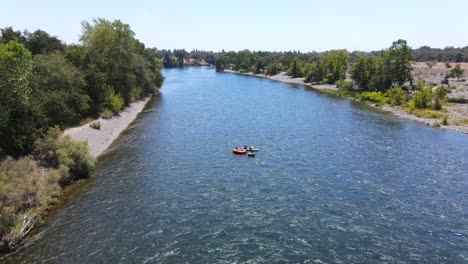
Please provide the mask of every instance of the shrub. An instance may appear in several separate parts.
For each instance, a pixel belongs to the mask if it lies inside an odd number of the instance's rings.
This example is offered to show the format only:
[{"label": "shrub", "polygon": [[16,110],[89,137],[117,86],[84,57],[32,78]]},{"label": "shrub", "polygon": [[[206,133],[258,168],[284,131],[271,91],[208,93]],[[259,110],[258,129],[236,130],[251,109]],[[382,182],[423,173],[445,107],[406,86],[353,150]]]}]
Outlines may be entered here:
[{"label": "shrub", "polygon": [[273,63],[267,66],[266,73],[269,75],[275,75],[279,73],[282,69],[282,65],[279,63],[275,63],[277,62]]},{"label": "shrub", "polygon": [[105,108],[106,108],[116,114],[122,111],[124,107],[124,102],[125,104],[123,97],[120,95],[115,93],[115,91],[110,87],[109,87],[106,92],[105,103]]},{"label": "shrub", "polygon": [[87,143],[74,141],[73,142],[69,136],[61,136],[61,132],[59,128],[55,127],[56,128],[50,128],[49,131],[45,137],[36,143],[35,154],[41,165],[50,168],[59,169],[60,173],[60,178],[59,180],[60,184],[65,185],[76,179],[85,178],[90,174],[91,170],[95,163],[95,159],[90,155]]},{"label": "shrub", "polygon": [[440,110],[442,107],[442,102],[446,100],[447,90],[443,87],[438,87],[435,91],[433,95],[433,108],[436,110]]},{"label": "shrub", "polygon": [[438,63],[436,62],[438,61],[430,61],[426,62],[426,65],[430,68],[431,68]]},{"label": "shrub", "polygon": [[353,87],[353,83],[354,82],[350,81],[339,80],[335,82],[335,86],[336,84],[337,88],[340,88],[346,90],[351,90]]},{"label": "shrub", "polygon": [[428,108],[430,106],[432,99],[432,91],[431,87],[423,87],[419,90],[421,91],[416,91],[416,92],[413,99],[415,108],[420,109]]},{"label": "shrub", "polygon": [[414,112],[416,108],[415,105],[414,101],[409,101],[408,104],[407,112],[412,113]]},{"label": "shrub", "polygon": [[359,99],[363,101],[368,101],[381,105],[385,104],[387,101],[388,100],[382,92],[378,92],[372,91],[374,92],[364,92],[359,95]]},{"label": "shrub", "polygon": [[442,125],[448,125],[448,117],[449,116],[445,115],[442,121]]},{"label": "shrub", "polygon": [[353,87],[353,83],[352,81],[348,81],[340,80],[335,83],[337,87],[345,90],[351,90]]},{"label": "shrub", "polygon": [[385,95],[388,97],[388,101],[391,105],[396,106],[404,104],[408,101],[408,94],[400,87],[393,87],[387,91]]},{"label": "shrub", "polygon": [[450,75],[457,78],[459,81],[460,79],[463,75],[464,71],[461,67],[460,64],[456,64],[456,66],[450,71]]},{"label": "shrub", "polygon": [[60,188],[54,175],[45,170],[41,169],[31,157],[25,157],[17,160],[8,158],[0,164],[0,205],[0,237],[8,233],[12,233],[16,236],[21,226],[24,215],[34,217],[38,208],[45,207],[52,203],[56,202],[56,199],[60,193]]},{"label": "shrub", "polygon": [[100,117],[104,119],[110,119],[113,117],[114,113],[111,111],[107,109],[104,110],[104,111],[100,113]]}]

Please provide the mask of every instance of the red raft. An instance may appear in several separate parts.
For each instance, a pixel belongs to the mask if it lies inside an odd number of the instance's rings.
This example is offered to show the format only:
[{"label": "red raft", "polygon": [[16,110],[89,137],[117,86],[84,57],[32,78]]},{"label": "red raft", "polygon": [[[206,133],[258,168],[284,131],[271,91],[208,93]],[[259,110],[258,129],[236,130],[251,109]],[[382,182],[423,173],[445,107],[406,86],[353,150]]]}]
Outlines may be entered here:
[{"label": "red raft", "polygon": [[234,154],[246,154],[247,152],[247,150],[238,148],[234,148],[233,151]]}]

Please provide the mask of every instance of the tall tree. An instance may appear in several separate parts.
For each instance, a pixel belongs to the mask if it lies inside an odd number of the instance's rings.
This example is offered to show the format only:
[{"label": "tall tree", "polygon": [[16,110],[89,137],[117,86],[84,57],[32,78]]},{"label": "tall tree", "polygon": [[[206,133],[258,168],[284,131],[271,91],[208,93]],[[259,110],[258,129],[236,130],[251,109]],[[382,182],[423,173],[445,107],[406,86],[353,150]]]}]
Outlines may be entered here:
[{"label": "tall tree", "polygon": [[411,70],[412,70],[411,62],[412,58],[412,49],[408,45],[406,40],[398,39],[400,40],[395,41],[388,50],[382,53],[383,61],[384,59],[385,69],[388,75],[386,82],[385,88],[388,89],[392,86],[402,86],[407,82],[412,80]]},{"label": "tall tree", "polygon": [[5,44],[11,41],[15,41],[21,44],[23,44],[26,40],[26,39],[21,32],[22,31],[16,31],[11,27],[7,27],[3,29],[0,29],[1,36],[0,39],[0,43],[1,43]]},{"label": "tall tree", "polygon": [[29,153],[32,149],[33,144],[37,138],[39,133],[38,116],[32,109],[30,100],[31,96],[31,89],[29,83],[32,67],[32,56],[30,52],[20,44],[14,41],[11,41],[6,44],[0,44],[0,139],[0,148],[4,150],[6,154],[17,156]]},{"label": "tall tree", "polygon": [[93,101],[100,105],[103,101],[103,95],[107,86],[110,86],[125,99],[125,103],[128,104],[132,101],[132,88],[136,87],[136,78],[134,71],[138,65],[138,61],[136,56],[138,53],[139,45],[138,41],[134,38],[134,33],[128,24],[124,24],[120,20],[110,21],[99,18],[90,23],[86,21],[82,23],[83,29],[83,33],[80,39],[85,48],[86,58],[85,56],[86,64],[89,65],[88,78],[91,82],[90,90],[97,89],[97,92],[90,91]]},{"label": "tall tree", "polygon": [[301,77],[303,76],[303,72],[301,62],[296,58],[294,58],[288,71],[288,73],[292,78],[296,78]]}]

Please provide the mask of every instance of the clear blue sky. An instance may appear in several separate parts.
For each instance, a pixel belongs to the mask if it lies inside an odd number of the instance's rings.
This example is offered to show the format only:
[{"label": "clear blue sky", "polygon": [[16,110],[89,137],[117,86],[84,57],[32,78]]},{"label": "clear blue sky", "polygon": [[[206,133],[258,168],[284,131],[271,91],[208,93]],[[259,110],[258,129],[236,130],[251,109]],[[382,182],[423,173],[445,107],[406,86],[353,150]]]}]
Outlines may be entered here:
[{"label": "clear blue sky", "polygon": [[82,0],[78,1],[34,0],[29,1],[15,0],[0,0],[0,27],[12,26],[16,29],[44,30],[68,43],[76,43],[81,32],[81,21],[101,17],[111,20],[119,19],[131,26],[137,38],[148,46],[163,49],[185,48],[186,50],[199,49],[218,51],[222,49],[229,50],[245,49],[279,51],[283,50],[318,51],[342,48],[350,50],[378,50],[389,47],[393,41],[401,38],[407,40],[410,46],[417,48],[424,45],[441,48],[448,46],[463,47],[468,45],[468,0],[453,0],[449,1],[431,0],[392,0],[388,1],[354,0],[345,1],[331,0],[314,1],[298,0],[281,1],[245,0],[227,1],[217,0],[183,1],[179,0],[151,1],[118,1]]}]

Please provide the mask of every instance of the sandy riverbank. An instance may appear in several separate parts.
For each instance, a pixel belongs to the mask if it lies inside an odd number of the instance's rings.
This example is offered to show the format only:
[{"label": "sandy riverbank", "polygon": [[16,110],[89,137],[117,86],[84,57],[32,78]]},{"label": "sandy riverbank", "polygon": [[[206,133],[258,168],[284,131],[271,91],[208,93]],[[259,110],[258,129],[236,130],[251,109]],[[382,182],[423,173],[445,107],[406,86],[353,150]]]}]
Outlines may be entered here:
[{"label": "sandy riverbank", "polygon": [[276,75],[272,75],[272,76],[262,74],[246,73],[241,73],[231,70],[227,69],[223,71],[225,72],[239,74],[249,76],[251,76],[263,78],[271,80],[279,81],[287,83],[296,84],[307,86],[318,90],[338,90],[338,88],[334,85],[324,84],[326,85],[315,85],[308,83],[304,82],[304,78],[292,78],[288,76],[286,72],[281,72]]},{"label": "sandy riverbank", "polygon": [[133,103],[117,116],[110,119],[104,119],[100,118],[94,121],[99,121],[101,126],[100,130],[94,129],[89,126],[89,123],[82,126],[67,129],[64,133],[66,135],[70,135],[73,140],[88,142],[90,153],[95,157],[97,157],[104,153],[112,143],[130,124],[144,108],[150,98],[146,98],[144,99]]},{"label": "sandy riverbank", "polygon": [[[408,113],[401,109],[387,105],[380,107],[382,106],[371,105],[374,107],[390,113],[398,117],[416,121],[424,123],[424,124],[463,133],[468,134],[468,125],[446,125],[448,126],[441,125],[441,120],[439,119],[423,118],[412,115]],[[279,81],[287,83],[304,85],[312,88],[319,91],[334,90],[339,90],[335,85],[314,85],[309,83],[305,83],[303,78],[292,78],[288,76],[286,72],[282,72],[276,75],[270,76],[262,74],[246,73],[240,73],[236,71],[230,70],[225,70],[224,72],[232,73],[263,78],[271,80]],[[449,112],[451,116],[456,116],[457,119],[461,120],[468,117],[468,106],[461,104],[453,104],[449,107],[445,107]],[[450,124],[450,118],[449,121]]]}]

